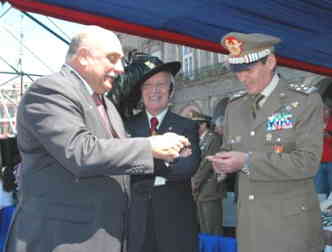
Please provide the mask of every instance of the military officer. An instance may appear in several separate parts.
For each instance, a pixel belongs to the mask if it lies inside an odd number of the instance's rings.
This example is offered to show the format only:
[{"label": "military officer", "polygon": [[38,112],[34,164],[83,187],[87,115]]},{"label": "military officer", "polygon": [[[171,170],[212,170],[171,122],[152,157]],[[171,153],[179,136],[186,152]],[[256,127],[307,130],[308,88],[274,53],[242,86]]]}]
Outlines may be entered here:
[{"label": "military officer", "polygon": [[199,143],[201,151],[201,161],[198,169],[192,178],[192,189],[197,208],[198,219],[200,227],[200,232],[203,233],[213,235],[222,235],[222,215],[223,181],[218,181],[210,161],[204,158],[209,155],[213,155],[219,151],[223,139],[210,129],[210,125],[211,121],[209,117],[196,112],[192,112],[192,119],[198,122],[199,126],[199,132],[198,132],[200,139]]},{"label": "military officer", "polygon": [[322,149],[323,124],[322,115],[322,103],[321,98],[314,88],[301,83],[289,83],[276,73],[276,57],[274,53],[274,46],[280,42],[279,38],[263,34],[247,34],[232,32],[224,36],[221,41],[222,45],[229,50],[228,61],[230,68],[244,85],[246,90],[233,96],[226,109],[223,145],[221,152],[209,158],[212,162],[216,172],[229,174],[237,172],[239,176],[238,201],[238,216],[237,235],[239,252],[300,252],[307,251],[315,252],[322,251],[323,245],[320,221],[320,212],[313,182],[313,178],[319,166]]}]

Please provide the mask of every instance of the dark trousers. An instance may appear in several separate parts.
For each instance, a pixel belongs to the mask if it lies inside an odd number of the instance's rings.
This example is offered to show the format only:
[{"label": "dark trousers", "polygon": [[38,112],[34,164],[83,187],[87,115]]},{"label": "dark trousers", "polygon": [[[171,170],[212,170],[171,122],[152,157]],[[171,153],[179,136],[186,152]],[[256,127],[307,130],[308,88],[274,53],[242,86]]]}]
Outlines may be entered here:
[{"label": "dark trousers", "polygon": [[152,206],[152,200],[150,199],[148,203],[148,210],[147,219],[145,236],[144,241],[142,248],[139,252],[156,252],[160,251],[158,248],[158,246],[155,233],[156,234],[154,226],[155,222],[154,224]]}]

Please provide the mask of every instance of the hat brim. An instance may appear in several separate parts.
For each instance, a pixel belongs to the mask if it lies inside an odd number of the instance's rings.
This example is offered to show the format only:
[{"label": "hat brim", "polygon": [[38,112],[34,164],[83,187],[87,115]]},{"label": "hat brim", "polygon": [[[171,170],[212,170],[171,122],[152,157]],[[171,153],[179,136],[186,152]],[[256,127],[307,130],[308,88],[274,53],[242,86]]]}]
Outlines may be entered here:
[{"label": "hat brim", "polygon": [[181,67],[181,63],[177,61],[173,61],[175,62],[169,62],[158,66],[152,69],[144,75],[142,77],[138,82],[139,86],[140,85],[146,81],[148,79],[155,74],[159,72],[168,72],[172,74],[174,76],[178,73]]},{"label": "hat brim", "polygon": [[258,61],[256,61],[251,63],[245,64],[229,64],[229,67],[232,72],[239,72],[248,70],[255,65]]}]

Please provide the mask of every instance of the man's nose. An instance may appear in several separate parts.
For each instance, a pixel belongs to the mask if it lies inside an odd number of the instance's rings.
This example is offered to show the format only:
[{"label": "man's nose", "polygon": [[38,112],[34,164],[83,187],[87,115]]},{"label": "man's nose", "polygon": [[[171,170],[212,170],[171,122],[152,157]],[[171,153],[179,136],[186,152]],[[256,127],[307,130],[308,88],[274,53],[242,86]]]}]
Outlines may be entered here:
[{"label": "man's nose", "polygon": [[114,70],[117,74],[121,74],[124,73],[124,68],[123,64],[121,60],[120,60],[115,64],[114,69]]},{"label": "man's nose", "polygon": [[244,82],[246,79],[247,74],[246,71],[241,71],[236,73],[235,73],[237,78],[238,78],[239,81]]}]

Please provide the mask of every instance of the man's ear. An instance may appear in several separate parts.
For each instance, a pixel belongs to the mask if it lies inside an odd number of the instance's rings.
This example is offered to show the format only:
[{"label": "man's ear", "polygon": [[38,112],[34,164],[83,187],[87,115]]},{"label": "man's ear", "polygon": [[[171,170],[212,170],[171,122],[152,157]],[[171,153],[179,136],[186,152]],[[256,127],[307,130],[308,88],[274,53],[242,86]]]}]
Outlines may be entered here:
[{"label": "man's ear", "polygon": [[82,66],[86,66],[88,63],[88,58],[90,54],[87,48],[83,47],[79,49],[77,55],[78,55],[78,59],[80,63]]},{"label": "man's ear", "polygon": [[267,59],[266,63],[269,68],[269,69],[274,70],[276,66],[277,62],[276,61],[276,56],[274,54],[270,54]]}]

